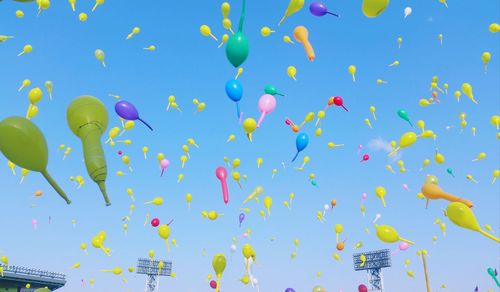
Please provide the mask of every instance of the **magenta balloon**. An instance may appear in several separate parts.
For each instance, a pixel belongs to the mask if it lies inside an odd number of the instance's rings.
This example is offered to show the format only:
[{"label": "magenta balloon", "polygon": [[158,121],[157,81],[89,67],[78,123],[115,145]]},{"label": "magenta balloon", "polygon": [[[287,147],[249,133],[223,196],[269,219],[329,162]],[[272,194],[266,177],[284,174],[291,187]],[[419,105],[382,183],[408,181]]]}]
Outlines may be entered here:
[{"label": "magenta balloon", "polygon": [[226,182],[227,176],[227,171],[224,167],[220,166],[216,168],[216,177],[220,180],[221,184],[222,191],[223,195],[223,199],[225,204],[228,204],[229,198],[228,190],[227,185],[227,180]]},{"label": "magenta balloon", "polygon": [[363,284],[360,284],[358,287],[358,292],[368,292],[368,291],[367,287]]},{"label": "magenta balloon", "polygon": [[211,280],[213,281],[210,281],[210,286],[212,289],[216,289],[217,287],[217,282],[215,280]]}]

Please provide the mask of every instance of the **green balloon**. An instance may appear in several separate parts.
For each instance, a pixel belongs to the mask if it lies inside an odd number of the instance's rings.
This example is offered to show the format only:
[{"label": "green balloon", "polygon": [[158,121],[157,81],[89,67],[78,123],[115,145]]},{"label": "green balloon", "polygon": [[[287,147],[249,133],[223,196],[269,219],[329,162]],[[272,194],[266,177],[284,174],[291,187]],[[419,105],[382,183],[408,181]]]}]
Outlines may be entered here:
[{"label": "green balloon", "polygon": [[48,159],[48,147],[44,136],[38,127],[33,123],[25,118],[13,116],[5,119],[0,122],[0,150],[8,160],[21,167],[33,171],[40,172],[65,201],[70,205],[71,202],[63,191],[51,177],[47,171]]},{"label": "green balloon", "polygon": [[216,254],[213,258],[212,265],[215,272],[217,276],[221,276],[223,273],[226,267],[226,259],[224,254],[220,253],[218,254]]},{"label": "green balloon", "polygon": [[101,136],[106,131],[108,124],[108,113],[103,103],[97,98],[90,96],[80,96],[72,101],[67,110],[67,121],[70,128],[74,134],[80,138],[83,146],[84,158],[87,170],[89,175],[95,183],[97,183],[103,195],[107,206],[111,205],[106,190],[105,182],[107,175],[107,166],[105,157],[101,142]]},{"label": "green balloon", "polygon": [[228,41],[226,45],[226,55],[230,63],[235,67],[239,67],[247,58],[249,54],[249,45],[246,36],[242,33],[245,15],[246,1],[247,0],[243,0],[243,4],[242,11],[240,17],[238,32],[231,36]]},{"label": "green balloon", "polygon": [[429,183],[433,184],[438,185],[438,178],[434,175],[427,175],[425,179],[425,183]]}]

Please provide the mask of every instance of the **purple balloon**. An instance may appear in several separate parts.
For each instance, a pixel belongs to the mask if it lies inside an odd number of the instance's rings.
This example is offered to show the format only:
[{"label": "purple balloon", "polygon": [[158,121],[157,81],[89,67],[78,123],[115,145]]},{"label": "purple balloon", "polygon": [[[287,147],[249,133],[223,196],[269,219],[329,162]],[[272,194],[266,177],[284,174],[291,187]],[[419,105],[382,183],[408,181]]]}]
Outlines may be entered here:
[{"label": "purple balloon", "polygon": [[241,226],[241,224],[245,218],[245,214],[244,213],[240,213],[239,218],[240,228]]},{"label": "purple balloon", "polygon": [[151,130],[153,130],[151,126],[139,117],[139,114],[135,106],[129,102],[125,101],[120,101],[115,104],[115,112],[122,118],[126,120],[133,120],[131,121],[139,120]]},{"label": "purple balloon", "polygon": [[313,2],[312,4],[311,2],[309,9],[312,14],[316,16],[323,16],[327,14],[327,8],[323,3],[319,2]]},{"label": "purple balloon", "polygon": [[287,292],[294,292],[296,291],[292,288],[288,288],[284,291]]},{"label": "purple balloon", "polygon": [[327,7],[321,2],[313,2],[312,4],[311,2],[309,9],[312,14],[319,17],[323,16],[327,14],[330,14],[335,16],[338,17],[338,14],[336,14],[329,12],[328,11]]}]

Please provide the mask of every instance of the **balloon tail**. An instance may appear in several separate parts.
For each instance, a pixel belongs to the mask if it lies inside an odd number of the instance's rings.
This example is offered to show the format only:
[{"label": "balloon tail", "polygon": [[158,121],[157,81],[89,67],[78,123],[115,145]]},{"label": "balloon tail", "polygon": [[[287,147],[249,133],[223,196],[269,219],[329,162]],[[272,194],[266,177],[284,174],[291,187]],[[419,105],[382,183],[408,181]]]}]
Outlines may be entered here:
[{"label": "balloon tail", "polygon": [[140,118],[137,119],[140,121],[152,131],[153,131],[152,127],[146,122]]},{"label": "balloon tail", "polygon": [[164,172],[164,171],[163,167],[161,173],[160,177],[162,177]]},{"label": "balloon tail", "polygon": [[297,152],[293,158],[292,161],[292,164],[296,159],[298,157],[299,151],[297,151]]},{"label": "balloon tail", "polygon": [[110,206],[111,204],[107,195],[106,188],[104,181],[101,181],[97,183],[102,194],[106,203],[106,206]]},{"label": "balloon tail", "polygon": [[278,26],[280,26],[286,18],[288,16],[284,15],[280,21],[279,20]]},{"label": "balloon tail", "polygon": [[339,17],[339,15],[331,12],[327,12],[327,14],[334,15],[332,16]]},{"label": "balloon tail", "polygon": [[343,109],[348,112],[349,110],[343,105],[342,104]]},{"label": "balloon tail", "polygon": [[390,152],[388,156],[391,157],[398,151],[399,151],[400,147],[398,147],[395,149],[391,152]]},{"label": "balloon tail", "polygon": [[241,113],[240,109],[239,104],[240,103],[236,102],[236,106],[237,114],[238,119],[241,119]]},{"label": "balloon tail", "polygon": [[409,240],[403,238],[399,238],[399,240],[407,243],[410,244],[414,245],[415,243]]},{"label": "balloon tail", "polygon": [[494,236],[481,229],[479,229],[478,232],[492,240],[497,241],[495,242],[500,243],[500,238]]},{"label": "balloon tail", "polygon": [[64,192],[53,179],[50,175],[46,170],[45,170],[41,172],[44,177],[59,195],[65,200],[68,205],[69,203],[70,205],[71,201],[66,195]]},{"label": "balloon tail", "polygon": [[262,113],[257,123],[257,128],[261,127],[260,126],[260,125],[264,119],[266,114],[267,113],[263,112]]},{"label": "balloon tail", "polygon": [[412,128],[413,126],[410,120],[408,120],[408,124],[409,123]]},{"label": "balloon tail", "polygon": [[243,26],[245,18],[246,4],[246,0],[243,0],[242,9],[240,17],[240,20],[238,28],[238,32],[242,32],[243,28]]}]

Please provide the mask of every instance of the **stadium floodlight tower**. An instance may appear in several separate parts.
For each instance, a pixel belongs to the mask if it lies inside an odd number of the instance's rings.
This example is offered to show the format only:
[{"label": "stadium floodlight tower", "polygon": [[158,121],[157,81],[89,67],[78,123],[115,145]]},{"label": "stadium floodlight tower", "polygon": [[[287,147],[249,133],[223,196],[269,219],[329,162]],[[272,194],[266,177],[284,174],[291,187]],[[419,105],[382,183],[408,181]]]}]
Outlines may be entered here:
[{"label": "stadium floodlight tower", "polygon": [[[154,260],[143,258],[139,258],[137,266],[137,271],[136,269],[137,274],[143,274],[147,276],[145,292],[155,292],[159,287],[159,280],[160,276],[171,276],[172,262],[159,260]],[[164,263],[161,269],[160,267],[160,262]]]},{"label": "stadium floodlight tower", "polygon": [[384,288],[383,283],[383,279],[382,268],[391,267],[391,261],[390,252],[387,248],[383,250],[371,251],[370,252],[358,253],[353,255],[354,269],[356,271],[366,270],[368,274],[368,278],[370,286],[368,291],[383,291]]}]

